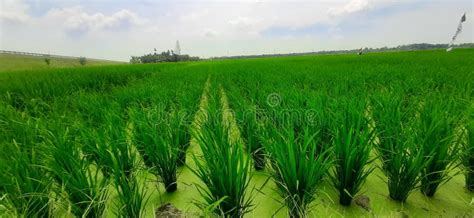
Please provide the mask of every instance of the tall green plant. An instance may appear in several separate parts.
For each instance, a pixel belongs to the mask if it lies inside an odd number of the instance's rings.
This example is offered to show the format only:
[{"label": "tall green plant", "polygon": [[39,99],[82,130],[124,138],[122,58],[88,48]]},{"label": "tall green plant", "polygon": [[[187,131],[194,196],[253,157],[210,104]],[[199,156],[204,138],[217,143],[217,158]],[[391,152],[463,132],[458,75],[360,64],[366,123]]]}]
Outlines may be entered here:
[{"label": "tall green plant", "polygon": [[115,203],[116,209],[115,213],[119,217],[142,217],[144,212],[145,206],[148,200],[146,191],[145,186],[139,187],[144,182],[139,180],[139,175],[135,172],[131,174],[126,173],[126,171],[122,169],[118,161],[114,161],[114,167],[113,183],[115,188],[117,192],[117,202]]},{"label": "tall green plant", "polygon": [[466,187],[472,192],[474,191],[474,122],[473,120],[469,120],[465,128],[466,135],[466,139],[462,152],[463,153],[462,158],[462,162],[465,168]]},{"label": "tall green plant", "polygon": [[398,201],[405,202],[411,192],[418,188],[418,184],[421,180],[420,174],[426,165],[426,160],[423,152],[423,148],[419,148],[415,142],[414,122],[413,105],[408,104],[405,98],[400,95],[383,93],[373,98],[371,112],[378,138],[376,140],[376,150],[382,161],[382,169],[388,180],[388,184],[389,194],[391,198]]},{"label": "tall green plant", "polygon": [[297,139],[292,125],[287,127],[269,128],[265,142],[265,146],[269,156],[270,163],[273,181],[276,183],[278,192],[283,199],[283,203],[288,209],[289,217],[303,217],[307,214],[310,205],[315,199],[315,195],[320,183],[331,165],[328,153],[329,149],[320,154],[318,151],[319,138],[314,133],[310,133],[308,127],[303,127],[303,134],[300,135],[301,139]]},{"label": "tall green plant", "polygon": [[180,122],[176,120],[172,120],[167,117],[160,117],[161,112],[159,112],[157,108],[149,109],[142,108],[140,111],[135,111],[133,117],[133,122],[135,127],[134,136],[137,147],[141,152],[145,161],[145,163],[149,168],[161,181],[164,185],[167,192],[174,192],[177,188],[177,173],[179,148],[172,133],[175,129],[172,128],[173,122]]},{"label": "tall green plant", "polygon": [[241,136],[243,140],[251,154],[253,160],[254,170],[263,170],[265,167],[265,150],[263,145],[260,140],[260,130],[261,126],[257,119],[257,110],[255,105],[251,105],[241,97],[233,95],[231,99],[232,106],[234,106],[234,110],[238,124]]},{"label": "tall green plant", "polygon": [[46,162],[46,155],[43,140],[40,136],[43,129],[42,120],[29,118],[15,118],[16,114],[12,113],[11,118],[1,117],[0,125],[6,128],[1,128],[1,132],[3,140],[0,145],[0,189],[3,194],[0,201],[7,209],[12,216],[25,217],[47,217],[51,216],[50,201],[50,192],[52,188],[52,178],[44,166]]},{"label": "tall green plant", "polygon": [[183,166],[186,162],[186,152],[190,145],[191,137],[190,128],[191,122],[192,124],[190,113],[185,110],[180,110],[178,107],[169,111],[167,119],[169,123],[169,127],[171,136],[171,140],[174,146],[176,146],[177,151],[178,161],[177,159],[178,166]]},{"label": "tall green plant", "polygon": [[108,193],[107,189],[108,181],[100,174],[100,170],[91,166],[89,162],[82,154],[79,146],[73,137],[66,128],[58,126],[57,128],[48,133],[46,144],[51,158],[48,168],[56,181],[61,186],[60,193],[63,189],[66,191],[68,200],[71,202],[71,208],[72,212],[75,216],[92,217],[101,217],[104,213]]},{"label": "tall green plant", "polygon": [[193,156],[196,163],[196,169],[191,169],[194,174],[203,182],[205,186],[197,185],[200,194],[204,200],[199,206],[205,208],[218,202],[218,205],[214,207],[214,213],[228,217],[241,217],[252,209],[252,198],[248,196],[251,175],[250,172],[250,160],[246,158],[241,144],[235,140],[230,139],[230,131],[228,126],[223,124],[222,117],[217,108],[218,105],[216,97],[210,99],[206,122],[201,126],[201,130],[194,134],[203,153],[202,159]]},{"label": "tall green plant", "polygon": [[359,192],[361,187],[364,183],[368,175],[372,172],[373,168],[366,165],[372,162],[370,155],[372,147],[373,130],[369,129],[368,122],[364,115],[365,107],[364,101],[358,100],[349,100],[341,99],[342,103],[337,104],[334,108],[334,122],[333,130],[334,136],[333,143],[336,160],[332,176],[332,180],[333,184],[339,193],[339,203],[345,206],[349,206],[354,196]]},{"label": "tall green plant", "polygon": [[417,126],[418,134],[416,138],[417,144],[422,147],[427,165],[424,168],[422,172],[421,191],[427,196],[432,197],[436,192],[439,186],[450,179],[451,177],[449,173],[457,164],[459,147],[459,140],[455,140],[454,135],[457,119],[454,115],[449,113],[452,106],[452,102],[445,102],[444,99],[435,98],[426,101],[419,113],[419,121]]},{"label": "tall green plant", "polygon": [[79,140],[82,146],[82,151],[85,158],[87,158],[90,163],[95,165],[98,169],[102,171],[102,175],[107,179],[111,178],[113,174],[113,157],[110,152],[110,144],[111,140],[109,135],[104,129],[104,127],[98,130],[84,127],[81,132]]},{"label": "tall green plant", "polygon": [[81,142],[83,145],[83,150],[87,158],[93,161],[102,172],[105,177],[111,180],[117,192],[117,201],[115,201],[116,208],[115,212],[118,217],[140,217],[143,213],[144,207],[147,200],[145,188],[140,186],[141,182],[138,179],[139,157],[129,142],[127,142],[127,130],[121,116],[112,110],[105,118],[106,122],[100,126],[97,130],[89,131],[82,131],[82,137]]}]

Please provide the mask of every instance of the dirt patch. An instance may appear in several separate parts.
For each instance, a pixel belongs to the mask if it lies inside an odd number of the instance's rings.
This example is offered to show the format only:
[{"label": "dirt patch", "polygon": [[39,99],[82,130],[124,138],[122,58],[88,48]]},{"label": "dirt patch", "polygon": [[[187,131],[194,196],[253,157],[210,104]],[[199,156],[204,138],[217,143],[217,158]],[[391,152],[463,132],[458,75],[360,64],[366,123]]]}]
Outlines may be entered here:
[{"label": "dirt patch", "polygon": [[363,195],[359,195],[354,198],[354,203],[360,207],[370,212],[371,211],[370,198],[367,196]]},{"label": "dirt patch", "polygon": [[165,203],[155,210],[155,218],[174,218],[185,217],[183,213],[184,212],[182,212],[171,204],[172,203]]}]

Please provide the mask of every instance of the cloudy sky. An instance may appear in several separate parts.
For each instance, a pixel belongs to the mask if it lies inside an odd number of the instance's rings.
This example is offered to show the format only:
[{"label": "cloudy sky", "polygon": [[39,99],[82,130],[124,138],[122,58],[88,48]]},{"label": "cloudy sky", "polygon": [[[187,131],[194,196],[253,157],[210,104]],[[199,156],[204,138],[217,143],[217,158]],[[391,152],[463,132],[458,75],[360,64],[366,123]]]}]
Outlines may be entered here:
[{"label": "cloudy sky", "polygon": [[174,49],[176,39],[180,41],[182,53],[204,57],[247,54],[280,53],[390,46],[413,43],[448,43],[463,12],[467,12],[467,21],[457,42],[473,42],[473,20],[474,0],[468,0],[128,0],[0,0],[0,49],[7,50],[26,51],[128,61],[131,55],[139,55],[152,52],[153,48],[160,50]]}]

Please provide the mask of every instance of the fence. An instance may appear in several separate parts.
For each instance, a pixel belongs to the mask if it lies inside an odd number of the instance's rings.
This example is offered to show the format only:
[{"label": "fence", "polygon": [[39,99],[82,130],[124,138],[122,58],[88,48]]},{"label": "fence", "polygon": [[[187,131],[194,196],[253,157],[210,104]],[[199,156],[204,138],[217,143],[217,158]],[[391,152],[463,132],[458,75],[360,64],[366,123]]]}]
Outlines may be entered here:
[{"label": "fence", "polygon": [[[79,59],[79,57],[70,56],[58,55],[44,54],[40,53],[24,52],[16,51],[0,50],[0,54],[4,54],[23,55],[40,57],[45,57],[56,58],[73,59]],[[86,58],[89,60],[99,60],[106,61],[106,60],[91,58]]]}]

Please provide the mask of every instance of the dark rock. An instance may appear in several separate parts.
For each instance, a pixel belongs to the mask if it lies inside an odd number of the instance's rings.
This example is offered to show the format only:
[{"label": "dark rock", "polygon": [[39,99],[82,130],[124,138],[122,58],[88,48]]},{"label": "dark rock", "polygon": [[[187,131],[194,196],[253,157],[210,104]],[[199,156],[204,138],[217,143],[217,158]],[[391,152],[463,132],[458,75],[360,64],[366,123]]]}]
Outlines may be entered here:
[{"label": "dark rock", "polygon": [[175,207],[170,203],[165,203],[155,210],[155,218],[176,218],[185,217],[183,213],[178,209]]},{"label": "dark rock", "polygon": [[361,195],[357,196],[353,199],[356,205],[357,205],[370,212],[371,210],[370,202],[370,198],[364,195]]}]

